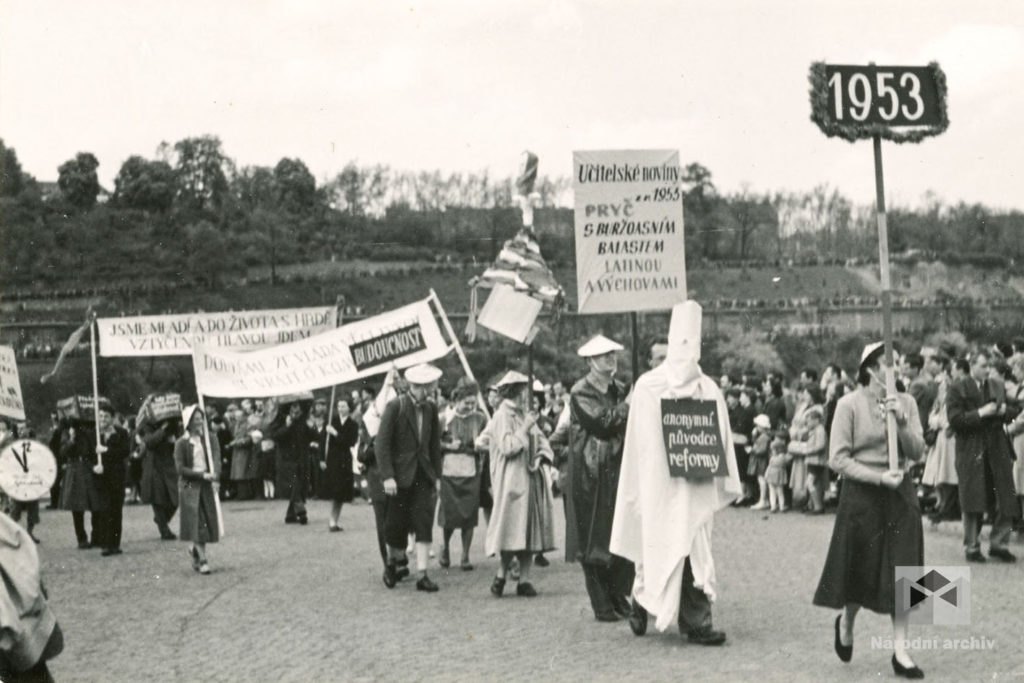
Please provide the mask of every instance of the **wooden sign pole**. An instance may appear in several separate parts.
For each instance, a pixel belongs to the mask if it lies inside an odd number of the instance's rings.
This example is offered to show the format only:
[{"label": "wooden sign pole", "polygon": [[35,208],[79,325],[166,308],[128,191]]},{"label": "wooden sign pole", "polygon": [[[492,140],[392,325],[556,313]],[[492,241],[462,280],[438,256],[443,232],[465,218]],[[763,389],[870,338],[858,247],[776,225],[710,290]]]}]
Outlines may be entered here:
[{"label": "wooden sign pole", "polygon": [[[880,137],[877,133],[873,138],[876,197],[876,210],[879,245],[879,256],[883,320],[883,332],[885,367],[886,398],[896,396],[894,364],[892,309],[891,295],[892,291],[889,257],[885,199]],[[889,469],[894,471],[898,469],[898,447],[895,414],[886,410],[889,465]]]}]

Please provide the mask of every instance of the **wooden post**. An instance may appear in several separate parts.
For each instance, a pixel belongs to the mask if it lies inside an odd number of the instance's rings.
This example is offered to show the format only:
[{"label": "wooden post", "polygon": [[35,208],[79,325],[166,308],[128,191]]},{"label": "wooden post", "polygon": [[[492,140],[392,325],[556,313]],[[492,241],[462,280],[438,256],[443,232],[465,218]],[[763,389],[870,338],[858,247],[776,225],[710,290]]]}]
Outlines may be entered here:
[{"label": "wooden post", "polygon": [[90,337],[91,367],[92,379],[94,418],[94,428],[96,443],[96,465],[102,465],[100,450],[101,443],[99,425],[99,400],[97,363],[96,342],[96,320],[94,316],[90,321]]},{"label": "wooden post", "polygon": [[[212,476],[216,472],[214,464],[209,429],[208,417],[202,393],[197,391],[199,409],[202,413],[203,423],[204,447],[206,453],[208,470]],[[216,479],[211,482],[214,493],[214,502],[219,532],[219,538],[223,539],[225,530],[223,520],[222,510],[219,498],[219,480]],[[184,425],[186,437],[188,434],[188,424]]]},{"label": "wooden post", "polygon": [[[475,378],[467,360],[463,350],[441,303],[434,290],[431,288],[428,300],[433,302],[441,318],[442,323],[455,349],[463,369],[466,375],[471,381],[476,382]],[[483,397],[482,388],[478,386],[478,394],[477,392],[478,403],[485,415],[489,415],[490,411]]]},{"label": "wooden post", "polygon": [[[873,138],[876,197],[876,213],[878,230],[880,273],[882,301],[886,397],[896,396],[894,364],[891,285],[885,200],[880,136],[876,133]],[[895,414],[886,411],[887,425],[889,469],[894,471],[898,469],[898,454],[897,429]]]}]

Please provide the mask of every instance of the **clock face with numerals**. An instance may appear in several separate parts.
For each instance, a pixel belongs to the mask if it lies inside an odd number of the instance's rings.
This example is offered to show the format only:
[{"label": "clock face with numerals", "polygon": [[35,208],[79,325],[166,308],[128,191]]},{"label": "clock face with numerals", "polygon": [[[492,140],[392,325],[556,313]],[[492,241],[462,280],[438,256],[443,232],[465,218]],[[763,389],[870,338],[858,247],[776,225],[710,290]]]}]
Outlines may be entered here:
[{"label": "clock face with numerals", "polygon": [[20,439],[10,443],[0,451],[0,487],[11,498],[24,502],[39,500],[48,492],[56,479],[57,465],[55,457],[47,446],[35,440]]}]

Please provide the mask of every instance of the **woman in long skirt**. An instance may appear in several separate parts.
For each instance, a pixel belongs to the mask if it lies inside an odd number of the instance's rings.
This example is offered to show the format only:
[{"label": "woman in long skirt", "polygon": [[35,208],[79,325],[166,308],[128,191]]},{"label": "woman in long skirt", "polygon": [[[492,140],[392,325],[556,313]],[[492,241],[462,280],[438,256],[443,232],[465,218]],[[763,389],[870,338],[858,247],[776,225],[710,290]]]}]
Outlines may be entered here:
[{"label": "woman in long skirt", "polygon": [[477,456],[474,446],[475,441],[486,425],[488,418],[476,408],[478,390],[476,383],[461,379],[452,396],[455,411],[445,428],[441,444],[443,456],[439,490],[438,525],[442,528],[444,543],[439,563],[444,569],[450,566],[450,541],[455,529],[460,529],[462,552],[460,566],[462,570],[469,571],[473,569],[469,556],[474,530],[478,522],[480,501],[481,458]]},{"label": "woman in long skirt", "polygon": [[531,394],[526,376],[511,370],[497,385],[503,399],[493,417],[477,441],[477,447],[489,449],[494,505],[484,548],[489,556],[500,553],[501,563],[491,587],[492,595],[502,596],[511,561],[517,559],[521,568],[516,594],[527,597],[537,596],[536,591],[529,579],[533,557],[538,553],[554,550],[553,507],[550,491],[546,486],[539,464],[542,458],[552,462],[553,454],[547,439],[536,425],[538,414],[528,408]]},{"label": "woman in long skirt", "polygon": [[210,569],[206,554],[206,544],[219,541],[220,531],[214,482],[219,481],[221,470],[219,444],[215,438],[209,438],[205,433],[205,416],[197,405],[185,407],[182,413],[187,432],[175,443],[174,455],[179,479],[179,499],[180,539],[193,543],[188,551],[194,570],[202,574],[210,574]]},{"label": "woman in long skirt", "polygon": [[[843,610],[836,618],[834,626],[834,648],[841,661],[848,662],[852,658],[854,621],[861,607],[892,617],[894,651],[891,662],[895,674],[909,678],[923,678],[923,674],[907,653],[907,616],[895,613],[895,566],[921,566],[924,560],[921,515],[911,478],[905,475],[906,459],[917,461],[922,457],[924,443],[921,424],[914,399],[903,393],[887,396],[883,376],[883,345],[879,342],[867,346],[862,354],[858,377],[859,389],[839,399],[832,424],[829,465],[844,478],[827,559],[814,598],[815,605]],[[887,416],[890,412],[895,416],[901,461],[898,470],[889,470],[887,444]]]}]

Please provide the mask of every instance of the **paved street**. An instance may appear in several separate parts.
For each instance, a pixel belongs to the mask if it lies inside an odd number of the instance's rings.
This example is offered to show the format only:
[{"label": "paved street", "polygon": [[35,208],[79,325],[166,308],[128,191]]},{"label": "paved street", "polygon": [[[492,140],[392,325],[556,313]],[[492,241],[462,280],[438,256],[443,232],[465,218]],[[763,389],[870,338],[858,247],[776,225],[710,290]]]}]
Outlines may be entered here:
[{"label": "paved street", "polygon": [[[481,557],[483,527],[473,545],[477,571],[441,570],[433,562],[431,572],[442,590],[434,596],[416,592],[410,580],[389,591],[382,585],[370,506],[358,503],[343,510],[343,534],[326,532],[327,502],[314,501],[309,527],[283,525],[284,502],[231,502],[224,505],[228,538],[209,549],[214,574],[204,577],[192,572],[183,542],[160,542],[146,506],[126,507],[124,556],[102,559],[97,551],[76,549],[69,512],[45,511],[39,533],[49,593],[66,637],[65,652],[50,665],[58,681],[295,681],[373,679],[586,679],[829,680],[846,681],[893,678],[888,651],[870,649],[871,636],[891,637],[888,619],[865,612],[857,624],[854,660],[843,666],[831,651],[833,613],[810,604],[834,518],[763,514],[729,509],[719,515],[713,543],[722,591],[714,622],[728,633],[728,645],[717,649],[684,644],[674,631],[634,638],[625,622],[607,625],[593,620],[578,566],[565,564],[556,552],[550,568],[534,570],[539,598],[494,598],[487,592],[496,561]],[[916,627],[910,636],[994,639],[992,651],[921,651],[916,658],[931,680],[1024,680],[1023,565],[991,564],[973,569],[973,624],[968,627]],[[926,531],[926,560],[939,565],[961,563],[957,523]],[[1015,538],[1012,549],[1024,556],[1022,542]],[[559,535],[561,539],[561,503],[557,500]]]}]

